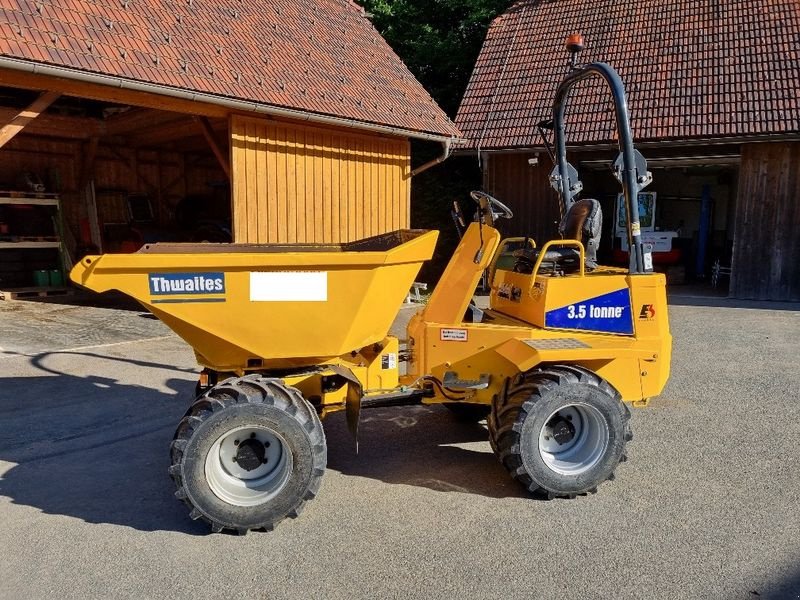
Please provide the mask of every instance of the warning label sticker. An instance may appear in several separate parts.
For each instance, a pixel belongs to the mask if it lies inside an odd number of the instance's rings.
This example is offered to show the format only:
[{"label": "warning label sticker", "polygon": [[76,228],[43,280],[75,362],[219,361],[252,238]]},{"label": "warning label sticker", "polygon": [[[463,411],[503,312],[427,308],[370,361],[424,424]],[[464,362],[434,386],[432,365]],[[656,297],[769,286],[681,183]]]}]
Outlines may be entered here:
[{"label": "warning label sticker", "polygon": [[397,368],[397,353],[389,353],[381,356],[381,368],[384,370]]},{"label": "warning label sticker", "polygon": [[468,339],[468,331],[465,329],[454,329],[444,328],[440,330],[440,341],[457,341],[466,342]]}]

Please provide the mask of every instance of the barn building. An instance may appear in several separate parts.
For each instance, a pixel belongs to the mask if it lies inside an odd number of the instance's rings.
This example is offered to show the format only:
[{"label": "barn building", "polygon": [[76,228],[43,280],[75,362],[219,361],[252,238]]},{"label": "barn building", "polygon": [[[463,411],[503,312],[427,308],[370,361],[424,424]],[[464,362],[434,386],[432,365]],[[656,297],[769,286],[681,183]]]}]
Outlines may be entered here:
[{"label": "barn building", "polygon": [[[651,211],[649,232],[670,280],[710,279],[713,272],[730,273],[730,295],[739,298],[800,301],[800,90],[800,48],[795,41],[800,33],[800,3],[788,0],[768,0],[759,3],[706,0],[578,0],[569,3],[526,0],[515,3],[492,23],[455,121],[467,140],[462,151],[480,155],[486,190],[510,204],[519,216],[508,232],[545,238],[555,236],[559,210],[548,180],[551,164],[536,125],[550,118],[555,88],[568,70],[564,39],[576,30],[584,35],[587,47],[578,58],[583,63],[599,60],[613,65],[625,80],[636,145],[646,158],[655,180],[639,199],[644,212]],[[569,159],[579,170],[585,189],[600,200],[606,216],[602,250],[608,260],[619,259],[624,250],[615,213],[618,188],[608,169],[616,154],[612,103],[601,82],[584,81],[572,97],[567,109]]]},{"label": "barn building", "polygon": [[371,25],[361,7],[348,0],[21,0],[0,5],[0,288],[32,285],[34,274],[54,267],[64,253],[67,265],[88,246],[103,251],[130,251],[145,241],[202,239],[244,242],[344,242],[409,226],[410,138],[441,143],[446,149],[459,132]]}]

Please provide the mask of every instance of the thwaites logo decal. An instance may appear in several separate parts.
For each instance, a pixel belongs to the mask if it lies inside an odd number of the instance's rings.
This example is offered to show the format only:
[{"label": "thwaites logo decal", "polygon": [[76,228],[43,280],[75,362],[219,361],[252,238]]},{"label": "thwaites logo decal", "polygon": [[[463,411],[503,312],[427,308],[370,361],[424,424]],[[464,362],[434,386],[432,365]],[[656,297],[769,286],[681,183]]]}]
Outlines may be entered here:
[{"label": "thwaites logo decal", "polygon": [[465,329],[458,329],[444,328],[440,330],[440,341],[455,341],[464,342],[468,341],[468,331]]},{"label": "thwaites logo decal", "polygon": [[545,317],[545,327],[570,329],[609,333],[632,334],[633,330],[632,313],[628,288],[624,288],[609,293],[548,311]]},{"label": "thwaites logo decal", "polygon": [[[207,302],[225,302],[225,274],[221,272],[205,272],[201,273],[148,273],[149,289],[154,303]],[[163,296],[181,296],[178,298],[163,298]]]},{"label": "thwaites logo decal", "polygon": [[646,320],[651,320],[655,318],[656,312],[653,304],[643,304],[640,311],[639,315],[639,319]]}]

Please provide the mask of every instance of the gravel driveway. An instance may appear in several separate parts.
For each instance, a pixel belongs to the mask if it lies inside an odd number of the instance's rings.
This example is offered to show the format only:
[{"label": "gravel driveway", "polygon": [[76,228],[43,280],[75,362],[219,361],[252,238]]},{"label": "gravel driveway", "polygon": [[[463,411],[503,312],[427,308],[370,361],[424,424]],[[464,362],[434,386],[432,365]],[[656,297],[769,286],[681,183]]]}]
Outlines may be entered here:
[{"label": "gravel driveway", "polygon": [[800,306],[738,303],[726,300],[673,297],[670,312],[675,340],[672,378],[664,394],[633,415],[634,441],[616,480],[601,487],[599,494],[570,501],[535,501],[524,496],[491,454],[483,425],[460,425],[441,408],[384,409],[365,412],[359,456],[355,454],[342,414],[325,421],[330,465],[320,494],[298,519],[285,522],[270,534],[208,535],[172,496],[167,450],[174,428],[189,402],[197,371],[191,350],[159,323],[137,310],[20,302],[0,304],[0,598],[549,598],[800,598]]}]

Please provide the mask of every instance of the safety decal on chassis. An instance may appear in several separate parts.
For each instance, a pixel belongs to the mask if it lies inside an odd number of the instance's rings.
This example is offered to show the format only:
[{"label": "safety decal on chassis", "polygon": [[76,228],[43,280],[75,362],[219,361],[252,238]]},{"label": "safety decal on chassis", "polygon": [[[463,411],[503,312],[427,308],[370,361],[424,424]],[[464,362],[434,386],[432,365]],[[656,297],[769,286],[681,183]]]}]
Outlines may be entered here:
[{"label": "safety decal on chassis", "polygon": [[468,332],[466,329],[462,329],[442,328],[440,331],[440,341],[457,341],[464,342],[468,341]]},{"label": "safety decal on chassis", "polygon": [[626,287],[618,290],[579,302],[570,304],[547,312],[545,316],[545,327],[612,333],[633,334],[633,324],[629,291]]}]

